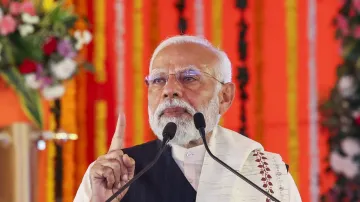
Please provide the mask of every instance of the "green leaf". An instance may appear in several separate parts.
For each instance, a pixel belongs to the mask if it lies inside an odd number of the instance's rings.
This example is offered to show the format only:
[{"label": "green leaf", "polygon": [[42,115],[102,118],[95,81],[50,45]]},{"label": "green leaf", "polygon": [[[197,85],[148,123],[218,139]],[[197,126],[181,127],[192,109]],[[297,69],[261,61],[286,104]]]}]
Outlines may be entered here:
[{"label": "green leaf", "polygon": [[94,71],[95,73],[95,68],[94,67],[91,63],[85,62],[83,65],[84,69],[85,69],[93,73]]},{"label": "green leaf", "polygon": [[52,10],[49,14],[50,21],[53,23],[59,20],[61,18],[59,17],[61,13],[61,4],[59,5]]},{"label": "green leaf", "polygon": [[53,26],[53,28],[54,32],[57,37],[62,37],[66,35],[67,34],[67,30],[66,26],[62,23],[58,22],[55,22]]},{"label": "green leaf", "polygon": [[337,69],[336,68],[337,77],[339,78],[347,74],[348,74],[349,71],[346,65],[339,65]]},{"label": "green leaf", "polygon": [[334,106],[334,104],[330,101],[326,101],[328,102],[324,102],[321,106],[321,109],[324,110],[332,109]]},{"label": "green leaf", "polygon": [[63,19],[63,23],[67,28],[71,28],[74,27],[75,24],[78,19],[78,17],[74,16],[69,16]]},{"label": "green leaf", "polygon": [[30,35],[26,37],[22,37],[18,34],[14,34],[10,39],[13,44],[12,49],[13,47],[14,59],[16,60],[16,64],[20,64],[25,58],[27,58],[40,62],[43,60],[43,54],[41,41],[38,37]]},{"label": "green leaf", "polygon": [[14,89],[19,98],[21,106],[25,113],[31,121],[32,121],[40,128],[38,129],[43,129],[43,116],[41,103],[41,99],[39,94],[37,91],[27,88],[25,85],[23,76],[18,72],[17,68],[13,67],[10,67],[5,70],[0,72],[0,76]]},{"label": "green leaf", "polygon": [[3,38],[1,41],[3,48],[2,47],[3,51],[2,56],[5,56],[2,58],[2,62],[4,65],[4,67],[6,67],[5,64],[8,64],[15,65],[15,60],[13,50],[13,45],[7,38]]}]

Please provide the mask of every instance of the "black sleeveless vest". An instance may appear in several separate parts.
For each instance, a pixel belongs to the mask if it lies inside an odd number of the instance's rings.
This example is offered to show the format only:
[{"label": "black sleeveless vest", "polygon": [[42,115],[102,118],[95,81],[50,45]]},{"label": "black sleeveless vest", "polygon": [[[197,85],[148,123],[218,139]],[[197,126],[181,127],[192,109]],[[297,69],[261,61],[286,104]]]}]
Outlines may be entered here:
[{"label": "black sleeveless vest", "polygon": [[[184,175],[172,157],[171,149],[169,146],[164,152],[155,165],[136,181],[131,185],[125,196],[120,202],[195,202],[196,196],[196,192]],[[136,161],[135,175],[139,172],[154,159],[161,145],[161,141],[157,140],[122,150]]]}]

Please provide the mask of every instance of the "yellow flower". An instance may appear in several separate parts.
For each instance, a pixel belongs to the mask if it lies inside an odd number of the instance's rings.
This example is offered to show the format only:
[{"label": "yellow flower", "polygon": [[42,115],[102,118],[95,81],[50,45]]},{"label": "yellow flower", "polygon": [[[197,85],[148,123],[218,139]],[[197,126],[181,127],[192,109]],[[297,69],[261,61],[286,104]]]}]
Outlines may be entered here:
[{"label": "yellow flower", "polygon": [[57,5],[57,4],[56,0],[43,0],[43,10],[44,8],[45,12],[48,12],[54,9]]}]

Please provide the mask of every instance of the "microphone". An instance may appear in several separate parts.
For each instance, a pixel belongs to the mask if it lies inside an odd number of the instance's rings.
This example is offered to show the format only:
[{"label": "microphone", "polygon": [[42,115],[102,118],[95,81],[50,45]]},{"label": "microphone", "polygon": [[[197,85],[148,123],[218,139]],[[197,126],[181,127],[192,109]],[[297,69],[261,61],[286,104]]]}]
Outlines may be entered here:
[{"label": "microphone", "polygon": [[164,128],[162,135],[163,135],[163,139],[161,147],[153,161],[149,164],[135,176],[123,186],[108,199],[107,198],[106,202],[110,202],[114,199],[120,194],[134,182],[139,178],[152,167],[157,162],[159,158],[166,148],[170,140],[174,138],[177,129],[177,125],[175,123],[171,122],[169,122]]},{"label": "microphone", "polygon": [[280,202],[280,201],[270,194],[258,186],[254,183],[238,172],[222,161],[214,155],[213,155],[208,146],[205,135],[205,129],[206,125],[204,117],[202,113],[198,112],[193,116],[196,129],[198,130],[200,134],[202,139],[203,139],[204,145],[207,151],[211,158],[212,158],[217,162],[242,179],[256,189],[262,193],[273,201]]}]

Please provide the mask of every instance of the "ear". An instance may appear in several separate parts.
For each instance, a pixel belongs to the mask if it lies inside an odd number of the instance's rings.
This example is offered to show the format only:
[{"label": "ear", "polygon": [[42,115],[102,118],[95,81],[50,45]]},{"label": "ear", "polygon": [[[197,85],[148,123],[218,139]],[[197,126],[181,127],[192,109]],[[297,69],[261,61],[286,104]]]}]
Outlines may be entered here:
[{"label": "ear", "polygon": [[219,104],[220,102],[219,110],[219,114],[222,115],[229,109],[234,99],[235,95],[235,85],[232,83],[226,83],[225,85],[224,83],[219,93]]}]

